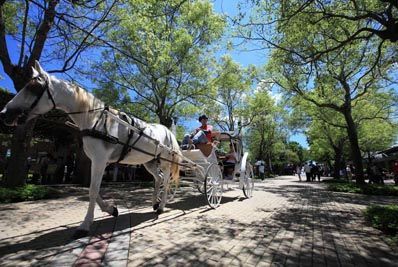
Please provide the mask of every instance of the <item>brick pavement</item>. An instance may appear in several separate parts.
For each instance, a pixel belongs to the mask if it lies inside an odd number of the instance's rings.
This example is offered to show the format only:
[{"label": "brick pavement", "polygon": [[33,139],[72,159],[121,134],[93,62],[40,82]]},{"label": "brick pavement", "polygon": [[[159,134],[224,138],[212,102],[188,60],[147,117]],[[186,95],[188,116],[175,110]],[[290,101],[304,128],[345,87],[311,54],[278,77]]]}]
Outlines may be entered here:
[{"label": "brick pavement", "polygon": [[299,182],[293,177],[287,176],[256,183],[253,199],[245,199],[242,192],[235,187],[224,193],[222,206],[215,210],[208,209],[204,201],[204,197],[191,188],[185,188],[177,194],[175,201],[167,206],[166,212],[157,217],[150,209],[151,189],[139,189],[126,186],[101,189],[104,198],[115,202],[118,206],[120,214],[118,218],[107,216],[97,208],[95,212],[96,218],[90,237],[72,240],[71,236],[83,218],[87,207],[87,189],[68,197],[51,200],[0,205],[0,266],[270,266],[398,266],[398,252],[396,247],[392,247],[387,244],[380,232],[364,224],[362,210],[369,204],[379,204],[398,203],[398,198],[364,196],[351,194],[327,192],[320,183]]}]

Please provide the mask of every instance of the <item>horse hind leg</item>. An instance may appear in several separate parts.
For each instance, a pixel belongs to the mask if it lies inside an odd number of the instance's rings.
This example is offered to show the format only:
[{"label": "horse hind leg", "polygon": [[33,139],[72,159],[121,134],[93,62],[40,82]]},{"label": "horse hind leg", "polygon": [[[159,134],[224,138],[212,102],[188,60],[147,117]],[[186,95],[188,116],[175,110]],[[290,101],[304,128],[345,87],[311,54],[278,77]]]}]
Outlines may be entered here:
[{"label": "horse hind leg", "polygon": [[161,200],[159,206],[157,210],[158,213],[162,213],[164,210],[165,206],[167,202],[168,193],[170,184],[170,164],[168,163],[165,164],[161,166],[161,171],[163,175],[160,178],[160,183],[163,182],[163,193],[161,196]]},{"label": "horse hind leg", "polygon": [[161,181],[161,176],[159,172],[159,164],[157,160],[154,160],[144,164],[145,167],[148,172],[154,177],[155,181],[155,186],[154,191],[152,197],[152,205],[154,210],[157,211],[159,207],[159,203],[157,197],[160,189]]},{"label": "horse hind leg", "polygon": [[96,200],[96,201],[100,208],[103,212],[107,212],[108,214],[114,216],[112,217],[117,217],[119,213],[117,207],[110,205],[102,199],[100,195],[99,194]]}]

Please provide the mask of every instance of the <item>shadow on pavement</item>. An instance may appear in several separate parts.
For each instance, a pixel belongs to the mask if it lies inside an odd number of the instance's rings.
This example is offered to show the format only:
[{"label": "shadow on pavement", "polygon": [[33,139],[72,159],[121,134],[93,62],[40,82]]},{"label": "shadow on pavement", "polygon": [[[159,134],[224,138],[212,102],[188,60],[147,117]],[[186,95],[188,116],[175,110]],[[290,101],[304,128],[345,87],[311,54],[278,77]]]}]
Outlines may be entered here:
[{"label": "shadow on pavement", "polygon": [[[204,195],[188,191],[177,197],[176,201],[167,205],[168,210],[183,210],[183,214],[167,213],[157,221],[157,215],[152,212],[139,213],[135,212],[121,213],[117,220],[128,221],[126,225],[121,224],[114,229],[114,236],[125,234],[131,235],[128,245],[130,263],[135,264],[135,254],[142,262],[141,266],[169,265],[186,266],[212,266],[216,265],[235,266],[254,266],[263,262],[270,262],[274,266],[350,266],[354,265],[361,266],[371,265],[378,266],[396,266],[397,254],[381,241],[378,231],[364,226],[360,207],[354,206],[369,204],[371,198],[367,196],[333,193],[320,188],[314,188],[309,185],[292,183],[285,185],[273,185],[261,184],[255,187],[255,191],[265,191],[271,200],[273,195],[285,199],[288,204],[272,208],[263,205],[253,211],[263,215],[262,219],[248,223],[212,214],[206,212],[207,204]],[[37,257],[41,250],[60,247],[59,253],[65,252],[64,246],[70,243],[75,228],[65,228],[42,234],[31,240],[21,241],[17,245],[15,240],[0,241],[0,255],[8,255],[29,249],[27,257]],[[110,228],[101,226],[109,224],[112,230],[117,219],[108,217],[95,222],[92,236],[100,236],[108,232]],[[116,201],[139,203],[148,197],[145,192],[143,197],[121,196]],[[242,200],[238,197],[223,197],[223,204]],[[205,212],[191,218],[187,215],[199,208]],[[387,203],[385,199],[376,197],[377,203]],[[148,254],[144,253],[149,248],[152,252]],[[342,204],[353,204],[354,208]],[[223,259],[230,261],[223,264]],[[267,203],[267,199],[259,201]],[[108,266],[106,260],[103,265]],[[124,233],[115,233],[122,230]]]},{"label": "shadow on pavement", "polygon": [[[5,255],[15,253],[21,250],[25,250],[28,248],[34,250],[44,249],[62,246],[64,246],[74,241],[72,237],[77,228],[78,227],[68,227],[67,224],[64,228],[42,234],[27,241],[21,241],[16,244],[13,239],[3,240],[0,246],[0,255]],[[123,228],[117,227],[119,228],[114,230],[123,230],[132,227],[134,227],[144,222],[151,220],[155,220],[157,216],[154,212],[138,213],[131,212],[131,213],[122,214],[116,218],[110,217],[100,220],[94,221],[94,222],[91,228],[90,236],[100,236],[106,233],[109,233],[109,228],[97,227],[101,224],[109,224],[114,225],[116,220],[124,220],[131,221],[131,225],[127,225]],[[30,234],[21,237],[29,240]]]}]

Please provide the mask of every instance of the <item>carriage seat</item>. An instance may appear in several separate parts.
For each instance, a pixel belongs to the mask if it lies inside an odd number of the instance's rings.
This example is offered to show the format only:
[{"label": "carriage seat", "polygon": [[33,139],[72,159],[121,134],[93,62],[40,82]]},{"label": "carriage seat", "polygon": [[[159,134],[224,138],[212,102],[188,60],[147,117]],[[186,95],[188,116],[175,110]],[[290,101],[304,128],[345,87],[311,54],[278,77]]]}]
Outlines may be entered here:
[{"label": "carriage seat", "polygon": [[195,145],[197,149],[198,149],[207,157],[209,157],[212,152],[213,148],[213,144],[209,142],[207,143],[203,143],[197,144]]}]

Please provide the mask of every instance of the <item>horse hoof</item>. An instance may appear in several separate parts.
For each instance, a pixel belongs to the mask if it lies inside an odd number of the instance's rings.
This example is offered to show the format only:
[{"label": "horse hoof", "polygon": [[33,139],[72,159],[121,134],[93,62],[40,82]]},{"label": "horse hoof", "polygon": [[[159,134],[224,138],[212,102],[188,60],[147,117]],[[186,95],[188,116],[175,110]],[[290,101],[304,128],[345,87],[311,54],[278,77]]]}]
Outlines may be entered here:
[{"label": "horse hoof", "polygon": [[72,238],[75,239],[77,239],[88,236],[89,232],[90,231],[79,229],[73,234]]},{"label": "horse hoof", "polygon": [[159,207],[159,203],[155,203],[153,206],[153,210],[156,211],[157,211]]},{"label": "horse hoof", "polygon": [[157,214],[162,214],[163,213],[163,209],[158,208],[156,211]]},{"label": "horse hoof", "polygon": [[113,211],[111,215],[114,217],[117,217],[119,213],[118,214],[118,209],[115,207],[113,207]]}]

